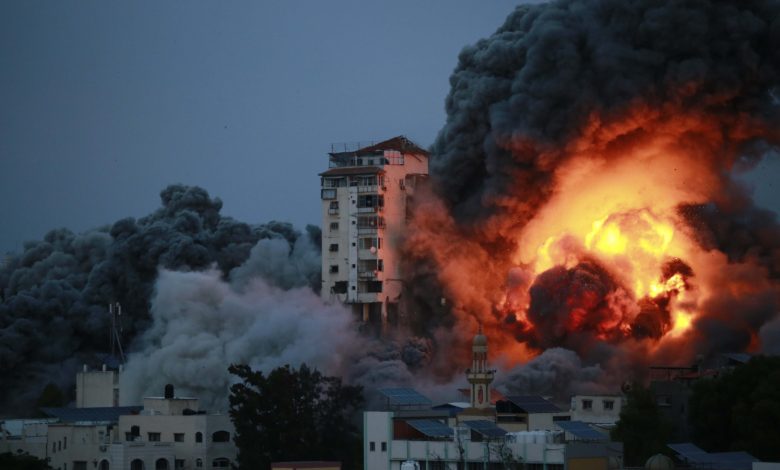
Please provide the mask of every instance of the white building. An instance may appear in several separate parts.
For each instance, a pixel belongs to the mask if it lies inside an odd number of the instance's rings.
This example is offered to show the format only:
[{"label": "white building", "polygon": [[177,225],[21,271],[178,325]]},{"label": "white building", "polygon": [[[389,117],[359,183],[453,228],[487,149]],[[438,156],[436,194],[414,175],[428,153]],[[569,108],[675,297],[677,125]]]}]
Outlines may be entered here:
[{"label": "white building", "polygon": [[363,453],[365,470],[404,470],[413,468],[424,470],[491,470],[523,468],[529,470],[602,470],[622,468],[622,444],[610,442],[608,436],[590,427],[587,423],[572,421],[570,415],[542,397],[536,396],[510,396],[496,402],[495,409],[491,404],[489,388],[494,376],[488,364],[488,341],[480,328],[472,343],[472,367],[465,372],[470,385],[470,404],[448,404],[430,408],[430,400],[412,389],[402,388],[381,389],[386,409],[382,411],[368,411],[364,413]]},{"label": "white building", "polygon": [[233,442],[234,427],[228,415],[215,413],[209,414],[199,410],[198,399],[175,397],[172,386],[166,386],[166,393],[164,397],[145,397],[143,410],[137,415],[120,415],[117,428],[118,440],[111,446],[112,468],[139,470],[198,469],[229,468],[236,458],[237,450]]},{"label": "white building", "polygon": [[[165,391],[165,396],[144,398],[143,406],[117,407],[43,408],[53,418],[44,420],[12,420],[0,422],[0,452],[24,452],[47,461],[54,470],[187,470],[229,468],[237,456],[237,449],[233,443],[234,428],[228,415],[201,411],[197,399],[176,397],[170,384]],[[101,390],[111,390],[112,379],[107,375],[102,379],[87,381]],[[83,396],[101,397],[101,392],[83,390]]]},{"label": "white building", "polygon": [[624,400],[623,396],[615,394],[616,395],[576,395],[571,398],[571,404],[570,411],[572,420],[581,421],[586,423],[610,426],[614,426],[618,421]]},{"label": "white building", "polygon": [[404,137],[400,136],[374,145],[331,148],[329,170],[320,174],[323,224],[322,237],[322,297],[351,305],[353,310],[364,322],[382,326],[402,321],[406,314],[402,300],[403,282],[400,270],[399,250],[406,230],[411,198],[419,181],[428,177],[428,153]]},{"label": "white building", "polygon": [[119,381],[122,370],[121,364],[116,370],[108,369],[104,363],[101,370],[90,371],[85,363],[82,371],[77,373],[76,382],[76,406],[80,408],[93,407],[114,407],[119,406],[120,400],[120,390]]}]

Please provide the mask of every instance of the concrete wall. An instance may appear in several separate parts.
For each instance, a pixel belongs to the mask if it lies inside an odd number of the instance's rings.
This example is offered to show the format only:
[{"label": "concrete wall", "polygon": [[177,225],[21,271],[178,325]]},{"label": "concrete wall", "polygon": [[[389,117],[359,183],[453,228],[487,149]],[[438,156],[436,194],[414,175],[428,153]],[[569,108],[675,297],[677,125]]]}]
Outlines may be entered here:
[{"label": "concrete wall", "polygon": [[[601,424],[615,424],[619,419],[619,415],[623,405],[623,397],[619,395],[577,395],[572,397],[570,409],[572,420],[581,421],[588,423]],[[609,402],[612,402],[612,409],[607,408]],[[590,402],[590,409],[586,408],[586,402]]]},{"label": "concrete wall", "polygon": [[119,371],[109,370],[103,370],[99,371],[82,371],[77,373],[76,382],[76,406],[80,408],[89,407],[106,407],[119,406],[119,402],[120,398],[119,393]]},{"label": "concrete wall", "polygon": [[54,424],[49,426],[48,433],[48,455],[51,459],[50,464],[54,469],[77,468],[79,463],[87,463],[94,469],[93,462],[109,458],[109,445],[112,438],[108,425],[104,424]]},{"label": "concrete wall", "polygon": [[[195,468],[195,460],[201,459],[205,468],[210,468],[212,461],[218,458],[226,458],[232,462],[236,460],[237,450],[233,442],[234,428],[228,415],[204,415],[133,415],[121,416],[118,425],[118,434],[120,443],[134,452],[141,452],[138,448],[145,447],[144,452],[153,452],[149,455],[156,455],[153,450],[159,447],[169,449],[175,459],[184,460],[184,468]],[[219,431],[226,431],[230,434],[227,442],[214,442],[213,434]],[[139,427],[140,438],[132,441],[125,439],[135,425]],[[152,443],[149,439],[149,433],[160,433],[160,441]],[[202,442],[196,442],[196,433],[202,433]],[[181,440],[176,441],[177,437]]]}]

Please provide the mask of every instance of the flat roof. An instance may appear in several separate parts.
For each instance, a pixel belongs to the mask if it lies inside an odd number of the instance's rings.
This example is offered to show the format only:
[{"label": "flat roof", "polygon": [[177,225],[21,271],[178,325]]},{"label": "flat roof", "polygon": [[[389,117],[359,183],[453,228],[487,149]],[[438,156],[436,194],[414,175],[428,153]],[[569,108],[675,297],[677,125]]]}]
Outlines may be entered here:
[{"label": "flat roof", "polygon": [[40,410],[47,415],[56,418],[65,423],[84,422],[118,422],[119,416],[126,415],[136,415],[144,408],[140,406],[123,406],[119,407],[101,407],[79,408],[53,408],[45,407]]},{"label": "flat roof", "polygon": [[361,167],[340,167],[332,168],[318,175],[323,176],[344,176],[366,174],[376,174],[384,171],[380,167],[372,166],[363,166]]},{"label": "flat roof", "polygon": [[563,411],[554,404],[540,396],[524,396],[514,395],[512,396],[507,396],[505,400],[512,403],[523,410],[527,413],[555,413]]}]

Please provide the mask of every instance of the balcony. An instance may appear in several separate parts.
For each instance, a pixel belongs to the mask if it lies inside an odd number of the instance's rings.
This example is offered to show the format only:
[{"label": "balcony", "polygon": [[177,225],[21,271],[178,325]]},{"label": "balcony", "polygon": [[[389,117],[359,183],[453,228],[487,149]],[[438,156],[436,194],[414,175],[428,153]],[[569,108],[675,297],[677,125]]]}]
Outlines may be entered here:
[{"label": "balcony", "polygon": [[328,210],[328,214],[331,215],[339,215],[339,209],[335,208],[329,208]]},{"label": "balcony", "polygon": [[360,214],[372,214],[381,212],[383,208],[378,206],[375,206],[371,207],[358,207],[356,211]]},{"label": "balcony", "polygon": [[377,185],[369,185],[367,186],[357,186],[357,193],[374,193],[378,192],[380,187]]},{"label": "balcony", "polygon": [[375,270],[365,270],[358,273],[358,277],[361,279],[368,279],[372,280],[377,278],[379,273]]}]

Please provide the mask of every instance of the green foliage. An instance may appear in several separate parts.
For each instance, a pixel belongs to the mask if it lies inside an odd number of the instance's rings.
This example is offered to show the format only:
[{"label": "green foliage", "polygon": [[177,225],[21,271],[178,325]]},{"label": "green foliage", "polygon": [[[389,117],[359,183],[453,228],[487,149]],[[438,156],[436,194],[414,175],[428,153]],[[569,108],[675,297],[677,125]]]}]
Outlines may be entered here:
[{"label": "green foliage", "polygon": [[704,449],[712,452],[719,451],[746,451],[763,461],[780,461],[780,424],[780,357],[770,357],[758,356],[742,366],[736,368],[732,371],[711,380],[701,380],[694,387],[689,407],[694,441]]},{"label": "green foliage", "polygon": [[[66,399],[59,387],[52,383],[48,383],[43,389],[36,402],[36,409],[40,410],[40,408],[49,407],[61,407],[66,405]],[[43,416],[42,412],[38,411],[38,416]]]},{"label": "green foliage", "polygon": [[244,365],[231,365],[228,371],[244,381],[231,387],[230,402],[230,415],[236,429],[235,442],[239,450],[238,462],[241,469],[269,469],[273,461],[328,460],[341,461],[345,470],[360,468],[361,441],[355,418],[364,401],[361,387],[343,386],[339,378],[325,376],[303,364],[297,371],[288,365],[273,370],[267,376]]},{"label": "green foliage", "polygon": [[647,459],[654,454],[668,452],[666,445],[669,441],[672,429],[671,425],[663,416],[656,404],[654,396],[650,390],[640,387],[636,387],[627,394],[627,402],[621,411],[619,421],[611,433],[611,439],[624,443],[624,459],[626,466],[643,466]]},{"label": "green foliage", "polygon": [[47,462],[25,453],[16,454],[8,453],[0,453],[0,469],[9,470],[47,470],[51,469]]}]

